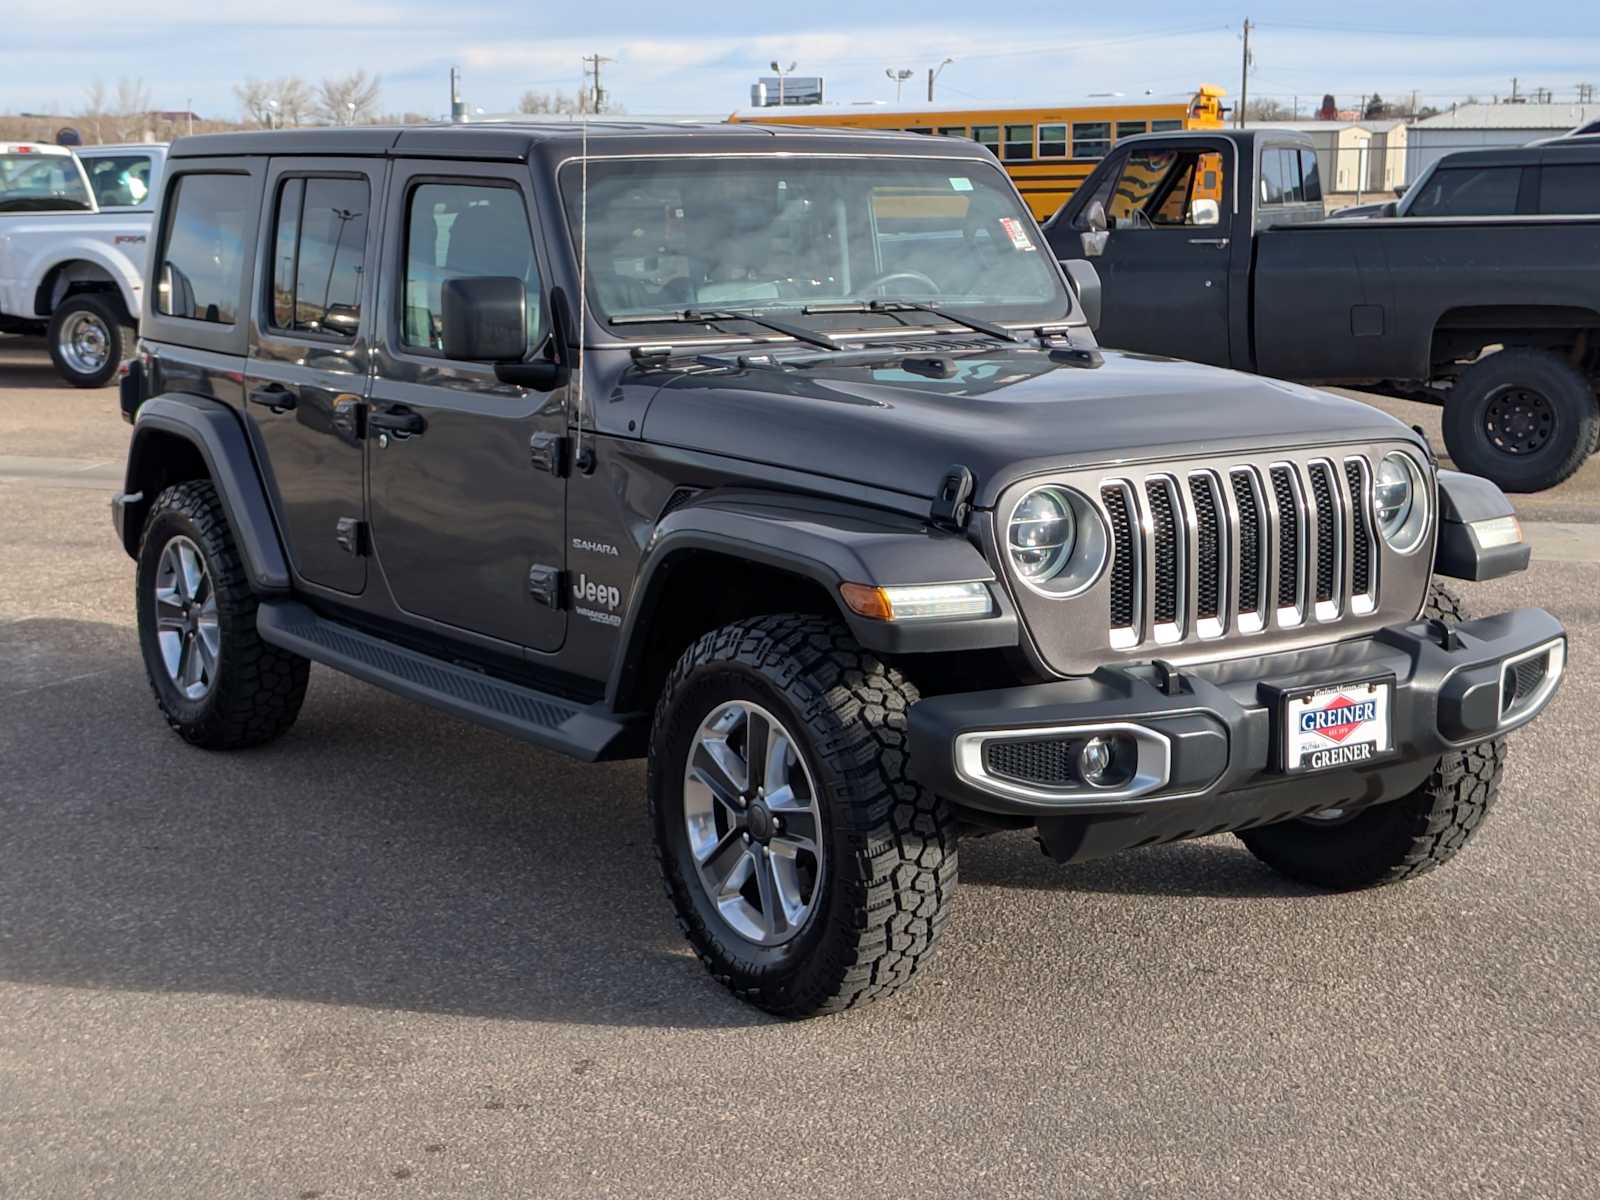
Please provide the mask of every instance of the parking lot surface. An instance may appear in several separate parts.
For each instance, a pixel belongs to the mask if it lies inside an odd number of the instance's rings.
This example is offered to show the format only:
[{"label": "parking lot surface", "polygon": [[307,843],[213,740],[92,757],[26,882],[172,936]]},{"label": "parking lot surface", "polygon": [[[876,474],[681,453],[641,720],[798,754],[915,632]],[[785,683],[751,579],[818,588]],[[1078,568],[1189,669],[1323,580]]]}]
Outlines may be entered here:
[{"label": "parking lot surface", "polygon": [[[1020,834],[964,844],[961,891],[934,966],[908,994],[842,1017],[784,1025],[739,1004],[704,974],[675,929],[651,857],[640,763],[580,767],[316,667],[300,722],[273,746],[225,756],[186,748],[167,730],[147,689],[133,632],[132,565],[113,541],[107,506],[128,438],[113,392],[60,387],[37,342],[0,342],[0,1191],[14,1197],[670,1196],[1592,1197],[1600,1170],[1600,785],[1595,776],[1600,587],[1600,462],[1550,495],[1517,499],[1539,551],[1527,575],[1463,589],[1478,610],[1542,604],[1566,622],[1573,641],[1569,677],[1548,715],[1515,737],[1499,808],[1479,838],[1445,870],[1393,889],[1330,897],[1281,881],[1225,836],[1063,869]],[[1384,400],[1407,419],[1438,426],[1432,409]]]}]

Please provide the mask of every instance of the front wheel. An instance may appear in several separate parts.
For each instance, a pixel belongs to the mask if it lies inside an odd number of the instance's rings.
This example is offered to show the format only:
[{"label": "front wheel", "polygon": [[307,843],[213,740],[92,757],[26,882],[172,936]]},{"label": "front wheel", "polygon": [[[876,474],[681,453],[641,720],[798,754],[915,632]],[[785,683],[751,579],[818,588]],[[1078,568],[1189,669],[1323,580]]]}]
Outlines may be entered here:
[{"label": "front wheel", "polygon": [[106,386],[115,376],[122,361],[132,353],[136,336],[130,320],[123,310],[120,300],[106,293],[87,292],[69,297],[60,304],[52,315],[47,332],[49,352],[56,369],[67,382],[82,389]]},{"label": "front wheel", "polygon": [[736,623],[705,635],[678,661],[658,704],[652,729],[648,788],[661,871],[681,926],[711,974],[743,999],[780,1016],[801,1017],[848,1008],[905,986],[933,950],[957,878],[957,836],[945,802],[908,778],[906,715],[918,693],[896,671],[872,657],[832,621],[803,615],[782,615]]},{"label": "front wheel", "polygon": [[[1285,876],[1310,885],[1337,890],[1352,890],[1401,881],[1427,872],[1451,860],[1483,824],[1498,794],[1506,753],[1505,739],[1499,738],[1442,757],[1426,781],[1406,796],[1349,814],[1336,809],[1304,818],[1239,832],[1238,836],[1255,856]],[[1456,591],[1435,583],[1423,615],[1453,625],[1467,618],[1464,603]]]}]

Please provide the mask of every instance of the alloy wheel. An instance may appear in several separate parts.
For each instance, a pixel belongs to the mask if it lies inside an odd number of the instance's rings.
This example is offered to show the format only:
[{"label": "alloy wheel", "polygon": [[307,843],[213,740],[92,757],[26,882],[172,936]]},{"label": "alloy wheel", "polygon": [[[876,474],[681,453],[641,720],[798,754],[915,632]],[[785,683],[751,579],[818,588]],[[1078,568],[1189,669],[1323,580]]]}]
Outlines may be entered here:
[{"label": "alloy wheel", "polygon": [[729,926],[745,939],[762,946],[780,945],[797,935],[812,917],[822,893],[825,859],[819,802],[812,775],[796,740],[771,712],[749,701],[736,700],[719,705],[700,723],[690,746],[683,783],[684,811],[689,844],[700,885]]},{"label": "alloy wheel", "polygon": [[204,699],[215,680],[220,660],[220,629],[215,591],[204,558],[196,544],[182,535],[173,537],[162,550],[155,575],[154,592],[157,643],[168,677],[183,696],[190,700]]}]

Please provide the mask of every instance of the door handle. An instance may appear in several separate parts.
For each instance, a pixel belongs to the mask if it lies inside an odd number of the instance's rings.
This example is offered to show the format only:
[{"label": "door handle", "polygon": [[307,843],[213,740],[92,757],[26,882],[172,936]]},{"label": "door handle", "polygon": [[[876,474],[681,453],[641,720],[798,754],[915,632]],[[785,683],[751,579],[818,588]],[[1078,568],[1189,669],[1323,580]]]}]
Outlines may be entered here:
[{"label": "door handle", "polygon": [[1227,247],[1230,243],[1230,239],[1225,237],[1220,238],[1189,238],[1189,244],[1196,245],[1206,245],[1221,248]]},{"label": "door handle", "polygon": [[264,407],[275,413],[282,413],[294,410],[298,402],[295,394],[280,385],[273,384],[250,392],[247,397],[247,402]]},{"label": "door handle", "polygon": [[407,437],[423,433],[427,425],[426,419],[420,414],[403,406],[396,406],[391,408],[371,411],[367,417],[367,425],[369,429],[374,429],[400,437]]}]

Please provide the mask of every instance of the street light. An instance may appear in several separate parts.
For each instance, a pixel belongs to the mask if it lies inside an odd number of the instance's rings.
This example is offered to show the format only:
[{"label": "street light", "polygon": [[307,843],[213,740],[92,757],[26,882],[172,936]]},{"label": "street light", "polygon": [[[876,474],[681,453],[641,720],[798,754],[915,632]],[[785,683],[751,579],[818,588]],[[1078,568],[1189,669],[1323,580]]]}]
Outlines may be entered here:
[{"label": "street light", "polygon": [[955,60],[947,56],[937,67],[928,69],[928,85],[927,98],[930,104],[934,99],[934,85],[939,75],[945,67],[952,64]]},{"label": "street light", "polygon": [[349,115],[348,124],[353,126],[355,122],[356,105],[354,101],[347,101],[346,105]]},{"label": "street light", "polygon": [[797,64],[794,60],[785,68],[781,67],[777,60],[772,60],[770,66],[778,77],[778,107],[783,107],[785,103],[784,94],[784,84],[785,76],[796,69]]},{"label": "street light", "polygon": [[913,75],[913,71],[905,68],[886,68],[885,73],[888,78],[896,82],[897,92],[897,104],[901,101],[901,90],[905,81]]},{"label": "street light", "polygon": [[275,115],[281,103],[276,99],[269,99],[266,103],[267,111],[267,122],[269,130],[275,128]]}]

